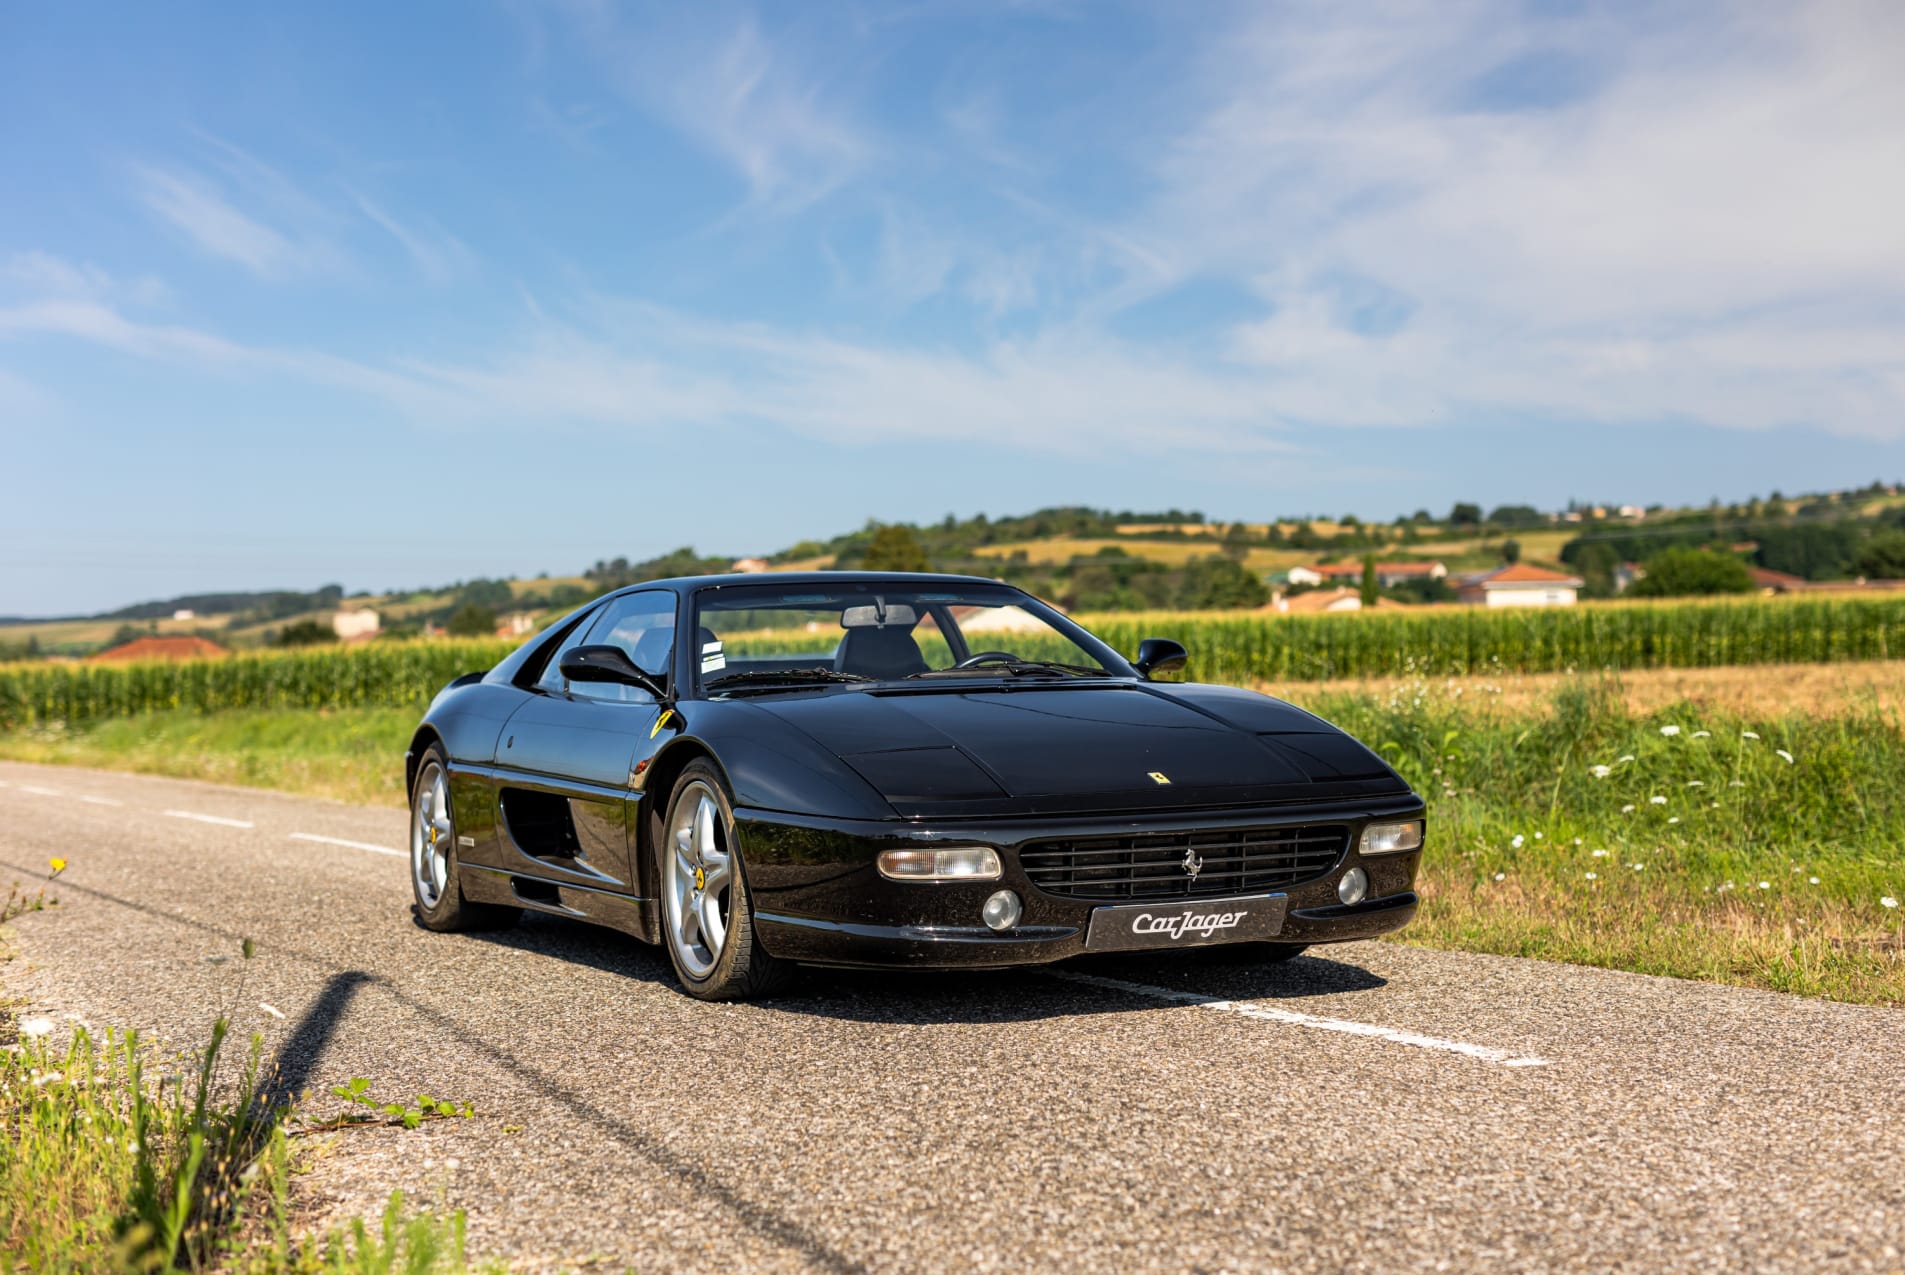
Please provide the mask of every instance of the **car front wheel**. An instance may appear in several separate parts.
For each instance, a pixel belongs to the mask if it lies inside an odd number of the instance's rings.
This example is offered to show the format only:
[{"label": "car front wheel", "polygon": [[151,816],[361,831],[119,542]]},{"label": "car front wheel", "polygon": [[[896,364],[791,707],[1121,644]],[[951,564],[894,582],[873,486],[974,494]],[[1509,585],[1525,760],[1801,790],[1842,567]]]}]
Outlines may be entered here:
[{"label": "car front wheel", "polygon": [[671,797],[661,839],[655,847],[663,912],[663,941],[683,988],[698,999],[739,1000],[767,995],[785,985],[792,968],[765,951],[758,943],[744,874],[733,829],[732,806],[719,772],[709,762],[696,760],[685,768]]}]

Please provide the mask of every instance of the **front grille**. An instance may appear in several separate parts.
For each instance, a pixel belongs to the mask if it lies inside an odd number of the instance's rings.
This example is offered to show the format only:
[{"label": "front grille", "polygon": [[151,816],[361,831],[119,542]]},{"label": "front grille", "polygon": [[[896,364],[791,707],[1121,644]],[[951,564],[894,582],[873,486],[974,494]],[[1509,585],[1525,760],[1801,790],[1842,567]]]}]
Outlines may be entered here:
[{"label": "front grille", "polygon": [[[1350,830],[1346,824],[1215,830],[1034,842],[1019,850],[1020,864],[1034,886],[1057,896],[1095,900],[1168,900],[1275,890],[1307,882],[1327,874],[1345,852]],[[1186,863],[1194,855],[1198,870],[1193,878]]]}]

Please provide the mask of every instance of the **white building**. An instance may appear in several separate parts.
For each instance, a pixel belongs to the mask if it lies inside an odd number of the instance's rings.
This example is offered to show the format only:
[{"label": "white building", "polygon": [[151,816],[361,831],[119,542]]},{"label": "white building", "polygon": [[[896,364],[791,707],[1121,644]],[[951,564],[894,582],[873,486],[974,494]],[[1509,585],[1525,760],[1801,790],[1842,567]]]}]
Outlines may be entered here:
[{"label": "white building", "polygon": [[1579,578],[1520,563],[1512,563],[1482,574],[1465,578],[1457,591],[1461,602],[1492,607],[1563,606],[1575,604],[1584,581]]},{"label": "white building", "polygon": [[371,609],[348,610],[334,613],[331,623],[334,633],[342,640],[373,637],[381,630],[379,613]]}]

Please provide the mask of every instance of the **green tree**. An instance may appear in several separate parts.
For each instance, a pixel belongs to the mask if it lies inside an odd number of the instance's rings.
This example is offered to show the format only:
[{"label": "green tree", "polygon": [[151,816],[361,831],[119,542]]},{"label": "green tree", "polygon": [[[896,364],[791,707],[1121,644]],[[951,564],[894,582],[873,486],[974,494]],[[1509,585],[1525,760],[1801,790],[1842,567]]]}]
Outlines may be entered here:
[{"label": "green tree", "polygon": [[1905,579],[1905,531],[1894,530],[1880,533],[1872,538],[1860,553],[1857,560],[1857,568],[1860,575],[1868,579],[1883,579],[1888,580]]},{"label": "green tree", "polygon": [[1504,562],[1512,564],[1520,561],[1522,550],[1520,542],[1514,539],[1505,539],[1502,546],[1502,557]]},{"label": "green tree", "polygon": [[1186,609],[1230,609],[1262,606],[1268,599],[1268,591],[1257,575],[1239,564],[1221,556],[1195,558],[1186,564],[1174,601],[1176,606]]},{"label": "green tree", "polygon": [[276,645],[286,647],[309,646],[338,641],[337,635],[329,625],[312,619],[304,619],[287,625],[278,632]]},{"label": "green tree", "polygon": [[863,569],[873,571],[925,572],[931,570],[925,553],[911,528],[902,524],[893,524],[880,527],[873,536],[862,563]]},{"label": "green tree", "polygon": [[1474,527],[1482,522],[1482,511],[1478,504],[1467,502],[1460,502],[1453,505],[1448,521],[1454,527]]},{"label": "green tree", "polygon": [[1628,591],[1632,596],[1650,597],[1744,593],[1753,589],[1753,580],[1748,566],[1737,557],[1704,549],[1684,547],[1675,547],[1664,550],[1647,561],[1645,576],[1635,582]]},{"label": "green tree", "polygon": [[1380,595],[1380,590],[1374,554],[1364,556],[1360,588],[1360,599],[1363,607],[1375,607]]},{"label": "green tree", "polygon": [[458,608],[450,617],[446,626],[448,633],[454,636],[491,636],[496,630],[496,616],[494,611],[475,603],[466,603]]}]

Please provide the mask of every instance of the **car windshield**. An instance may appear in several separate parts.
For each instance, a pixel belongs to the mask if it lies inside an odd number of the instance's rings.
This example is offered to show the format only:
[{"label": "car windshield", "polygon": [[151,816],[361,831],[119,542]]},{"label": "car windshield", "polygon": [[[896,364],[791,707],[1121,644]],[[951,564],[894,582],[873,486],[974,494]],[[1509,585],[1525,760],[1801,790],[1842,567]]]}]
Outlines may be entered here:
[{"label": "car windshield", "polygon": [[697,659],[701,686],[711,694],[726,694],[754,688],[821,687],[829,684],[977,679],[1072,679],[1113,675],[1101,657],[1053,622],[1040,604],[1010,586],[950,583],[944,586],[873,581],[825,585],[739,585],[707,589],[696,595]]}]

